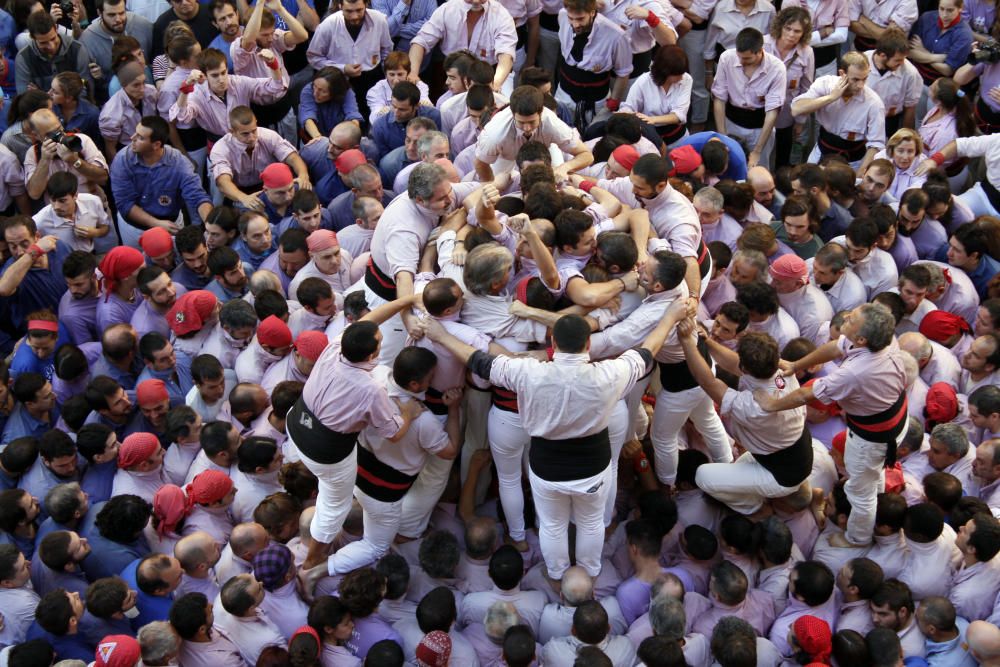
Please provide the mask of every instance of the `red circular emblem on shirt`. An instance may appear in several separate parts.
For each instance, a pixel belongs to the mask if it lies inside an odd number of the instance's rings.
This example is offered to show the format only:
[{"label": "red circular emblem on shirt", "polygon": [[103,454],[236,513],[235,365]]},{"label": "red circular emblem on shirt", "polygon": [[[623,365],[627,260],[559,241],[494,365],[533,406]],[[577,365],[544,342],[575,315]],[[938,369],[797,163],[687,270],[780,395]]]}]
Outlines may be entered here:
[{"label": "red circular emblem on shirt", "polygon": [[784,389],[786,385],[785,380],[780,375],[775,378],[775,383],[776,387],[780,390]]}]

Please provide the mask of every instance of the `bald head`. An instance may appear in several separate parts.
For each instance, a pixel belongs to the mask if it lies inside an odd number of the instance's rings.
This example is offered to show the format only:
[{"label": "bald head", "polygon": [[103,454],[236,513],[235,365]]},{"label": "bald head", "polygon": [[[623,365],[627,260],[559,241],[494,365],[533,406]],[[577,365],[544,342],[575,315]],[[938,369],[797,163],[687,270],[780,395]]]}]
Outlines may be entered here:
[{"label": "bald head", "polygon": [[569,568],[565,573],[561,582],[561,591],[562,597],[567,606],[575,607],[584,602],[593,598],[593,580],[583,567],[575,566]]},{"label": "bald head", "polygon": [[272,290],[282,294],[283,288],[281,281],[275,273],[269,270],[263,269],[259,269],[253,273],[249,279],[248,284],[250,292],[256,296],[266,290]]},{"label": "bald head", "polygon": [[968,626],[966,637],[972,654],[980,663],[982,667],[995,667],[1000,664],[1000,629],[991,623],[983,621],[974,621]]},{"label": "bald head", "polygon": [[355,122],[345,121],[336,125],[331,132],[330,140],[337,144],[343,151],[349,148],[356,148],[360,145],[361,137],[361,131],[359,126]]},{"label": "bald head", "polygon": [[496,522],[490,517],[476,517],[466,523],[465,534],[466,552],[470,558],[481,560],[488,558],[493,552],[497,537]]},{"label": "bald head", "polygon": [[907,332],[898,337],[898,343],[901,349],[911,354],[917,361],[920,366],[925,365],[932,353],[932,347],[929,340],[922,334],[915,332]]},{"label": "bald head", "polygon": [[746,179],[753,189],[755,201],[768,208],[773,205],[775,193],[775,182],[770,172],[764,166],[755,166],[749,170]]},{"label": "bald head", "polygon": [[206,571],[215,565],[219,560],[220,552],[214,538],[205,531],[197,531],[184,537],[176,543],[174,550],[175,557],[179,560],[184,571],[190,575],[195,575],[200,571]]},{"label": "bald head", "polygon": [[52,132],[61,129],[62,125],[55,113],[49,109],[39,109],[32,113],[29,118],[29,122],[31,127],[39,138],[43,137]]},{"label": "bald head", "polygon": [[266,529],[260,524],[254,522],[239,524],[234,527],[230,537],[230,546],[234,554],[240,558],[249,561],[261,550],[268,545],[269,539]]}]

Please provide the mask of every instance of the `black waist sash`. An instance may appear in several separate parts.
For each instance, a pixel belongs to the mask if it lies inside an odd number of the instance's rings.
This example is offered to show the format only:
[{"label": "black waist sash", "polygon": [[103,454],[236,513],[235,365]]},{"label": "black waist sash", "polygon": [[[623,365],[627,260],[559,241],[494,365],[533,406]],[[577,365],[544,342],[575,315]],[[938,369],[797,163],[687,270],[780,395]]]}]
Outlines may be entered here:
[{"label": "black waist sash", "polygon": [[752,109],[747,109],[735,106],[731,102],[727,101],[725,105],[725,115],[727,119],[744,128],[751,129],[759,129],[763,126],[766,114],[764,108]]},{"label": "black waist sash", "polygon": [[632,66],[633,68],[629,78],[634,79],[649,70],[653,56],[659,47],[655,45],[653,47],[645,51],[633,54]]},{"label": "black waist sash", "polygon": [[876,46],[876,40],[865,37],[855,35],[854,42],[854,49],[859,52],[864,52],[869,50],[873,50]]},{"label": "black waist sash", "polygon": [[683,137],[686,130],[686,126],[682,124],[677,123],[675,124],[667,124],[654,126],[657,133],[666,145],[670,145],[679,140]]},{"label": "black waist sash", "polygon": [[381,461],[369,450],[363,447],[358,447],[358,463],[356,484],[359,489],[369,496],[377,500],[385,502],[395,502],[402,499],[419,475],[407,475],[395,469]]},{"label": "black waist sash", "polygon": [[611,450],[608,429],[604,429],[596,433],[575,438],[555,440],[532,436],[529,457],[529,462],[532,473],[547,481],[557,482],[584,479],[598,474],[607,468],[611,461]]},{"label": "black waist sash", "polygon": [[784,487],[796,487],[808,478],[812,470],[813,458],[812,437],[807,424],[801,436],[794,444],[782,450],[768,454],[752,453],[753,458],[773,475],[776,481]]},{"label": "black waist sash", "polygon": [[558,33],[559,29],[558,20],[558,14],[551,14],[543,11],[539,15],[539,22],[540,28],[548,30],[552,32]]},{"label": "black waist sash", "polygon": [[366,285],[377,295],[387,301],[394,301],[397,297],[396,285],[393,279],[385,275],[374,263],[371,257],[369,257],[366,267],[364,279]]},{"label": "black waist sash", "polygon": [[448,408],[443,402],[443,392],[432,388],[428,388],[425,393],[425,397],[423,403],[432,414],[439,415],[448,415]]},{"label": "black waist sash", "polygon": [[560,56],[557,69],[559,84],[568,95],[576,102],[596,102],[606,98],[610,90],[611,70],[597,73],[574,66],[566,62],[564,58]]},{"label": "black waist sash", "polygon": [[851,162],[863,159],[866,152],[866,139],[850,141],[828,131],[820,125],[818,146],[822,155],[835,154],[841,155]]},{"label": "black waist sash", "polygon": [[[666,392],[676,393],[699,387],[698,383],[691,373],[686,361],[674,363],[658,362],[660,373],[660,383]],[[711,367],[712,363],[707,344],[704,338],[698,337],[697,350]]]},{"label": "black waist sash", "polygon": [[818,47],[813,47],[814,59],[816,68],[822,67],[836,60],[838,56],[839,45],[828,45],[830,46]]},{"label": "black waist sash", "polygon": [[288,434],[300,452],[310,459],[322,464],[335,464],[344,460],[354,450],[359,433],[341,433],[330,429],[321,423],[318,417],[305,406],[304,400],[300,397],[288,414],[286,424]]},{"label": "black waist sash", "polygon": [[514,392],[502,387],[495,385],[491,387],[491,404],[501,410],[514,413],[519,413],[517,394]]},{"label": "black waist sash", "polygon": [[190,128],[176,128],[178,135],[185,150],[190,152],[206,148],[207,140],[207,134],[201,127],[195,126]]},{"label": "black waist sash", "polygon": [[980,180],[980,182],[987,197],[996,212],[1000,212],[1000,191],[991,183],[986,179]]},{"label": "black waist sash", "polygon": [[977,124],[984,134],[989,134],[994,132],[1000,130],[1000,112],[996,111],[985,102],[981,93],[974,108],[974,113]]},{"label": "black waist sash", "polygon": [[883,443],[887,445],[885,466],[890,467],[896,463],[896,444],[899,437],[907,428],[908,420],[908,413],[907,394],[903,392],[891,407],[876,414],[861,416],[846,414],[846,421],[851,432],[863,439],[873,442]]},{"label": "black waist sash", "polygon": [[525,47],[528,35],[527,28],[527,22],[516,28],[517,41],[516,45],[516,49],[520,49]]}]

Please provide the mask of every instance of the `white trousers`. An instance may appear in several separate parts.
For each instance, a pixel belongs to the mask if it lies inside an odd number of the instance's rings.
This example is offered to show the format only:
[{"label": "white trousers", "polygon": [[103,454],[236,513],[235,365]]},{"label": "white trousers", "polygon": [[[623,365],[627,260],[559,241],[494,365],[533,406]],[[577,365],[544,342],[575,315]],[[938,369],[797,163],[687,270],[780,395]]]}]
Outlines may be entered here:
[{"label": "white trousers", "polygon": [[[844,490],[851,505],[851,513],[847,521],[846,540],[856,544],[867,544],[872,541],[877,505],[877,495],[884,490],[884,465],[887,448],[886,444],[867,441],[849,429],[845,447],[844,464],[848,478],[844,486]],[[899,439],[905,436],[905,430]]]},{"label": "white trousers", "polygon": [[786,487],[778,483],[771,472],[754,459],[750,453],[745,453],[732,464],[722,463],[705,464],[699,467],[696,474],[696,484],[701,490],[740,514],[751,515],[760,509],[765,499],[783,497],[794,493],[798,487]]},{"label": "white trousers", "polygon": [[398,531],[400,520],[400,510],[404,499],[392,503],[374,499],[356,487],[354,494],[363,509],[363,536],[361,540],[347,544],[328,558],[328,571],[331,576],[337,576],[374,563],[389,550]]},{"label": "white trousers", "polygon": [[415,539],[421,537],[427,529],[431,515],[447,485],[453,461],[429,455],[417,479],[407,493],[402,502],[398,532],[405,537]]},{"label": "white trousers", "polygon": [[[401,316],[397,314],[380,324],[379,328],[383,336],[379,357],[379,364],[391,367],[395,359],[405,346],[408,335]],[[364,289],[366,304],[370,310],[389,302],[376,294],[366,285],[363,279],[349,289],[347,293],[360,289]]]},{"label": "white trousers", "polygon": [[678,41],[678,45],[683,48],[688,58],[689,66],[688,71],[693,80],[690,109],[687,120],[691,123],[704,123],[708,120],[709,106],[709,93],[705,85],[705,69],[703,53],[708,30],[691,30]]},{"label": "white trousers", "polygon": [[489,444],[497,471],[500,500],[509,533],[512,540],[521,541],[525,540],[524,499],[522,484],[523,470],[527,465],[530,437],[522,426],[520,414],[503,410],[494,406],[489,409],[487,427]]},{"label": "white trousers", "polygon": [[619,464],[619,459],[624,443],[633,427],[629,417],[629,409],[625,399],[618,401],[613,409],[608,425],[611,450],[611,481],[605,505],[604,518],[604,527],[610,526],[614,517],[614,510],[617,497],[617,491]]},{"label": "white trousers", "polygon": [[601,556],[604,540],[604,528],[603,517],[606,498],[612,482],[610,465],[601,472],[585,479],[556,482],[544,480],[529,470],[529,478],[539,525],[539,536],[540,546],[549,577],[559,581],[570,565],[568,542],[568,527],[571,520],[576,524],[576,563],[587,571],[590,576],[597,577],[601,571]]},{"label": "white trousers", "polygon": [[673,485],[676,478],[678,454],[678,434],[689,418],[704,439],[714,463],[728,463],[732,462],[732,450],[722,422],[715,410],[711,399],[699,386],[679,392],[659,391],[654,412],[651,439],[655,454],[655,468],[658,479],[662,484]]},{"label": "white trousers", "polygon": [[313,539],[325,544],[330,544],[339,533],[351,508],[357,471],[357,444],[349,455],[336,464],[325,464],[314,461],[299,450],[300,459],[318,479],[318,495],[316,501],[316,510],[310,526],[310,532]]},{"label": "white trousers", "polygon": [[969,207],[976,217],[983,215],[987,215],[996,216],[1000,215],[993,207],[981,185],[978,181],[974,186],[962,194],[956,197]]}]

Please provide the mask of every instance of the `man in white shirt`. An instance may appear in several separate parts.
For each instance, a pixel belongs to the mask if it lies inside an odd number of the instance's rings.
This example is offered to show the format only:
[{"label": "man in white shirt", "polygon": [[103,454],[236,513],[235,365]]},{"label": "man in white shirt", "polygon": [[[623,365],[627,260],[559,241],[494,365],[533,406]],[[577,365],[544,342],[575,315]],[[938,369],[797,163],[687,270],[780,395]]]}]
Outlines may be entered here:
[{"label": "man in white shirt", "polygon": [[49,179],[46,189],[50,203],[32,217],[41,235],[52,235],[65,243],[73,250],[94,252],[94,239],[106,236],[110,230],[110,220],[101,198],[92,194],[78,192],[78,179],[68,172],[56,172]]},{"label": "man in white shirt", "polygon": [[265,596],[264,586],[251,574],[241,574],[232,578],[225,583],[213,607],[215,619],[215,627],[227,635],[237,647],[247,664],[256,664],[261,652],[268,646],[286,646],[286,641],[276,626],[264,613],[260,608]]},{"label": "man in white shirt", "polygon": [[959,362],[951,352],[945,347],[927,339],[924,335],[917,332],[908,332],[899,336],[898,343],[900,348],[910,354],[917,360],[920,371],[920,376],[929,387],[938,382],[945,382],[957,390],[961,375],[961,367]]}]

